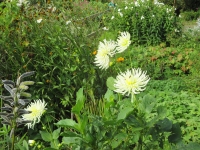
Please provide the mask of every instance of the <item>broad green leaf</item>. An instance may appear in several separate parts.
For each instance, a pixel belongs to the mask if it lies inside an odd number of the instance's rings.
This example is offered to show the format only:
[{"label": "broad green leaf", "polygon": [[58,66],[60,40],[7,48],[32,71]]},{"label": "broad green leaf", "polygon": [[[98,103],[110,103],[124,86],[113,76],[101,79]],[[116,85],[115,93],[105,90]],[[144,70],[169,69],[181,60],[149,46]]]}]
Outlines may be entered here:
[{"label": "broad green leaf", "polygon": [[16,148],[16,149],[23,150],[27,150],[21,145],[19,144],[21,143],[17,143],[15,144]]},{"label": "broad green leaf", "polygon": [[103,110],[104,116],[105,118],[109,118],[110,120],[111,114],[112,116],[111,110],[110,110],[113,105],[115,105],[114,101],[115,97],[113,91],[109,89],[107,89],[107,91],[105,95],[104,96],[104,112]]},{"label": "broad green leaf", "polygon": [[44,141],[49,142],[53,140],[52,136],[53,135],[48,132],[44,131],[40,131],[41,136]]},{"label": "broad green leaf", "polygon": [[54,130],[52,134],[53,135],[53,139],[58,139],[58,136],[59,138],[61,128],[57,128],[59,129]]},{"label": "broad green leaf", "polygon": [[62,120],[58,121],[60,122],[55,123],[55,125],[63,127],[71,127],[76,130],[80,132],[81,131],[80,128],[79,124],[74,121],[75,120],[69,119],[64,119]]},{"label": "broad green leaf", "polygon": [[125,119],[125,123],[132,126],[133,127],[135,127],[131,130],[134,132],[135,131],[139,131],[143,129],[144,125],[143,123],[142,125],[142,122],[132,114],[131,114]]},{"label": "broad green leaf", "polygon": [[86,115],[82,115],[80,126],[81,133],[84,133],[85,130],[87,125],[88,125],[88,116]]},{"label": "broad green leaf", "polygon": [[29,150],[29,148],[28,144],[26,140],[23,140],[23,148],[24,146],[25,150]]},{"label": "broad green leaf", "polygon": [[105,101],[112,102],[114,101],[114,94],[112,90],[108,89],[105,95],[104,94],[104,98],[107,100]]},{"label": "broad green leaf", "polygon": [[138,142],[139,141],[140,133],[141,132],[135,132],[134,136],[133,134],[132,142],[133,144]]},{"label": "broad green leaf", "polygon": [[111,90],[115,90],[114,84],[114,80],[116,80],[112,77],[109,77],[106,82],[107,87]]},{"label": "broad green leaf", "polygon": [[199,150],[200,148],[200,144],[198,143],[189,143],[186,147],[187,150]]},{"label": "broad green leaf", "polygon": [[168,118],[164,118],[163,120],[158,121],[158,123],[156,123],[159,127],[160,130],[166,132],[171,130],[172,126],[172,120],[171,122]]},{"label": "broad green leaf", "polygon": [[72,107],[72,112],[76,114],[79,114],[84,105],[85,100],[85,96],[83,94],[83,88],[80,88],[76,94],[76,105]]},{"label": "broad green leaf", "polygon": [[145,95],[142,100],[140,104],[140,109],[141,107],[142,111],[146,112],[146,114],[147,114],[151,113],[156,103],[156,102],[155,98],[149,95]]},{"label": "broad green leaf", "polygon": [[51,147],[47,148],[49,147],[43,149],[46,150],[58,150],[54,148],[49,148]]},{"label": "broad green leaf", "polygon": [[182,135],[180,127],[178,123],[174,124],[173,123],[172,130],[171,132],[173,133],[168,137],[169,142],[173,143],[177,143],[177,142],[181,141],[181,135]]},{"label": "broad green leaf", "polygon": [[62,140],[63,143],[68,145],[73,144],[80,144],[81,138],[77,137],[63,137]]},{"label": "broad green leaf", "polygon": [[59,149],[58,148],[59,141],[58,140],[54,140],[50,142],[51,148]]},{"label": "broad green leaf", "polygon": [[73,131],[65,131],[61,133],[61,136],[64,137],[80,137],[82,136]]},{"label": "broad green leaf", "polygon": [[122,109],[121,109],[118,115],[117,119],[118,121],[121,120],[125,119],[134,109],[133,107],[126,107]]},{"label": "broad green leaf", "polygon": [[157,109],[157,111],[159,118],[162,118],[166,116],[167,109],[165,108],[167,107],[162,106],[158,106]]},{"label": "broad green leaf", "polygon": [[128,135],[125,133],[120,133],[118,134],[117,134],[111,142],[112,149],[113,148],[117,148],[125,139],[126,141],[126,139]]}]

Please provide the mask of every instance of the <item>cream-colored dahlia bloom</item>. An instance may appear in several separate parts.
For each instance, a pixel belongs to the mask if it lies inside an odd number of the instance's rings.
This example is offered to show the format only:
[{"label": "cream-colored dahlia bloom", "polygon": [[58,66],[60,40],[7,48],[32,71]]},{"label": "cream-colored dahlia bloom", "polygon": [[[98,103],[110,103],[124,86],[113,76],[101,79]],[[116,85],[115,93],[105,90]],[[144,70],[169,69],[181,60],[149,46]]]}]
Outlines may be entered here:
[{"label": "cream-colored dahlia bloom", "polygon": [[96,65],[97,66],[101,69],[107,69],[109,67],[110,61],[110,57],[114,57],[113,56],[116,52],[115,53],[116,42],[111,40],[109,41],[108,41],[104,39],[104,41],[99,43],[98,50],[97,49],[97,54],[95,56],[95,62],[94,62]]},{"label": "cream-colored dahlia bloom", "polygon": [[35,100],[35,102],[31,102],[27,107],[25,110],[29,111],[32,113],[22,115],[22,119],[26,121],[31,120],[29,121],[33,121],[30,123],[25,124],[29,127],[27,128],[34,128],[34,125],[39,122],[40,122],[40,119],[43,113],[45,112],[46,108],[45,108],[47,104],[46,105],[45,101],[43,101],[39,99],[40,100]]},{"label": "cream-colored dahlia bloom", "polygon": [[148,75],[147,76],[145,71],[144,73],[140,68],[137,69],[133,68],[135,69],[127,70],[126,72],[118,74],[114,82],[115,92],[120,93],[123,95],[125,95],[129,96],[130,94],[134,95],[135,94],[139,94],[140,92],[145,90],[145,86],[146,86],[150,79]]},{"label": "cream-colored dahlia bloom", "polygon": [[121,32],[121,35],[118,37],[117,42],[117,49],[116,47],[117,53],[121,53],[127,49],[131,43],[130,37],[130,33],[128,32]]}]

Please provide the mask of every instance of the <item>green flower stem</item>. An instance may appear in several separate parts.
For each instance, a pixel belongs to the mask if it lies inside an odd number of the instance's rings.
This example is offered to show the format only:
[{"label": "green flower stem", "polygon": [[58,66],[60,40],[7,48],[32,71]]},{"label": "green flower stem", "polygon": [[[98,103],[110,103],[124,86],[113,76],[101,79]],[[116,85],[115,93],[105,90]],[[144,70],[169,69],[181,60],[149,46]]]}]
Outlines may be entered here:
[{"label": "green flower stem", "polygon": [[14,150],[15,138],[15,127],[12,127],[11,132],[12,132],[11,135],[11,141],[12,139],[11,143],[12,141],[11,146],[11,150]]},{"label": "green flower stem", "polygon": [[[15,143],[15,129],[16,129],[16,118],[17,118],[16,113],[15,113],[15,108],[13,113],[14,113],[14,119],[12,120],[12,122],[11,122],[11,133],[10,133],[10,137],[11,137],[11,150],[14,150],[14,143]],[[16,108],[16,107],[15,107]]]},{"label": "green flower stem", "polygon": [[[132,93],[131,96],[131,101],[134,105],[135,109],[137,109],[137,114],[138,112],[137,116],[138,114],[138,118],[141,124],[143,124],[143,120],[142,122],[143,118],[143,117],[140,110],[139,105],[139,101],[136,99],[135,94]],[[140,133],[140,135],[138,143],[137,150],[142,150],[143,144],[143,129]]]},{"label": "green flower stem", "polygon": [[131,103],[135,102],[133,101],[136,100],[135,96],[132,92],[131,94]]}]

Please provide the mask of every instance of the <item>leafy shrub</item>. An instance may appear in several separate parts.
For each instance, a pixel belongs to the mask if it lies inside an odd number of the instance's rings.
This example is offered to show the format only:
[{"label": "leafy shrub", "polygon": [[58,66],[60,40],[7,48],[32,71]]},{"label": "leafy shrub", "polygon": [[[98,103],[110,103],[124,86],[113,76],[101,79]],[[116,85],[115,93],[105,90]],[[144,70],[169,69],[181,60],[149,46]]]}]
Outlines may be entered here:
[{"label": "leafy shrub", "polygon": [[[151,78],[154,79],[166,79],[171,78],[178,75],[179,76],[183,76],[190,73],[191,68],[195,65],[192,59],[190,58],[192,54],[193,54],[195,50],[190,48],[191,49],[187,48],[165,47],[165,43],[163,43],[159,46],[151,47],[153,46],[146,47],[140,46],[133,48],[128,49],[126,53],[123,57],[125,61],[121,62],[116,61],[113,67],[115,66],[115,64],[123,70],[125,70],[133,66],[143,68],[143,70],[147,70],[148,74],[150,74]],[[113,74],[116,71],[113,70]]]},{"label": "leafy shrub", "polygon": [[107,18],[108,22],[106,26],[112,31],[129,31],[132,37],[132,41],[137,44],[149,44],[149,45],[153,44],[155,45],[165,41],[167,36],[165,35],[170,34],[176,30],[180,30],[180,33],[176,33],[177,37],[181,32],[181,26],[178,18],[175,16],[173,7],[162,5],[164,4],[157,3],[155,4],[150,1],[138,1],[134,3],[132,2],[128,4],[125,3],[122,5],[113,10],[113,14]]},{"label": "leafy shrub", "polygon": [[164,4],[174,6],[179,9],[186,10],[192,10],[196,11],[200,5],[200,2],[197,0],[192,0],[194,1],[188,0],[159,0],[159,2],[163,2]]},{"label": "leafy shrub", "polygon": [[[35,98],[46,99],[50,105],[54,105],[54,113],[59,110],[57,115],[60,116],[68,114],[67,109],[60,109],[60,107],[66,108],[68,106],[73,103],[74,93],[81,86],[88,86],[92,87],[95,76],[94,77],[95,71],[92,64],[93,62],[93,57],[92,53],[94,49],[95,40],[92,40],[86,35],[99,28],[100,23],[95,19],[91,21],[87,22],[85,20],[76,22],[78,18],[74,17],[75,22],[72,19],[70,24],[66,24],[66,21],[69,21],[70,13],[61,11],[65,8],[60,8],[53,11],[52,9],[48,8],[49,4],[45,7],[36,6],[24,7],[17,7],[15,2],[10,3],[1,3],[0,12],[1,10],[0,23],[0,29],[1,38],[0,42],[1,46],[0,51],[0,62],[2,65],[0,72],[0,77],[4,79],[8,78],[13,79],[13,76],[16,76],[22,72],[30,71],[37,71],[35,78],[36,85],[32,92]],[[87,27],[91,25],[91,29]]]},{"label": "leafy shrub", "polygon": [[185,11],[181,14],[183,14],[183,19],[187,21],[196,20],[198,19],[200,15],[200,11],[195,11],[197,12],[190,10],[192,11]]}]

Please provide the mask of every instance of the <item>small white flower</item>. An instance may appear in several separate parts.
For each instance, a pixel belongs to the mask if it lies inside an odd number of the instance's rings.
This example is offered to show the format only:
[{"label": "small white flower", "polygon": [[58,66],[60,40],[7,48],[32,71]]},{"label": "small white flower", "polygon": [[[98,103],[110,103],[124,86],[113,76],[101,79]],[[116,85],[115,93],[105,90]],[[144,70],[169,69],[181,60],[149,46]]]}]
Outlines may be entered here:
[{"label": "small white flower", "polygon": [[56,11],[56,7],[53,7],[51,6],[47,8],[50,10],[52,11],[50,12],[55,12]]},{"label": "small white flower", "polygon": [[111,19],[112,21],[114,18],[114,16],[112,16]]},{"label": "small white flower", "polygon": [[41,18],[37,20],[37,23],[41,23],[43,19]]},{"label": "small white flower", "polygon": [[52,12],[55,12],[56,11],[56,7],[53,7],[52,10]]},{"label": "small white flower", "polygon": [[144,18],[144,16],[141,16],[141,20],[145,19]]},{"label": "small white flower", "polygon": [[123,17],[123,14],[120,12],[117,13],[122,17]]},{"label": "small white flower", "polygon": [[17,6],[20,7],[24,4],[24,5],[28,4],[28,1],[26,0],[20,0],[17,2]]},{"label": "small white flower", "polygon": [[173,16],[167,18],[170,20],[174,19],[173,18]]},{"label": "small white flower", "polygon": [[152,17],[155,17],[155,15],[152,15]]},{"label": "small white flower", "polygon": [[179,30],[177,29],[175,29],[175,32],[179,32]]},{"label": "small white flower", "polygon": [[182,18],[181,14],[180,16],[179,14],[179,18]]},{"label": "small white flower", "polygon": [[129,96],[131,94],[139,94],[140,92],[145,90],[145,86],[146,86],[150,79],[148,75],[147,76],[145,71],[144,73],[140,68],[136,69],[134,68],[132,69],[127,71],[118,75],[117,76],[114,82],[114,86],[116,89],[114,91],[123,95],[125,95]]},{"label": "small white flower", "polygon": [[117,49],[116,47],[117,53],[120,53],[126,50],[131,43],[130,37],[130,33],[128,32],[121,32],[121,35],[118,37],[117,42]]},{"label": "small white flower", "polygon": [[118,9],[118,12],[122,11],[120,10],[122,9]]},{"label": "small white flower", "polygon": [[126,9],[128,9],[127,5],[125,8]]},{"label": "small white flower", "polygon": [[97,66],[101,69],[107,69],[109,67],[110,63],[110,58],[111,56],[112,58],[115,53],[116,42],[114,41],[108,41],[104,39],[104,40],[102,43],[101,41],[98,47],[97,54],[95,56],[95,62],[94,62],[96,65]]},{"label": "small white flower", "polygon": [[141,5],[137,2],[139,1],[135,1],[135,6],[138,7]]},{"label": "small white flower", "polygon": [[67,22],[66,20],[66,25],[70,24],[71,22],[69,19]]},{"label": "small white flower", "polygon": [[154,4],[159,6],[164,5],[164,3],[160,3],[156,0],[154,0]]},{"label": "small white flower", "polygon": [[45,112],[46,108],[45,108],[47,104],[46,105],[45,101],[37,100],[34,101],[36,102],[32,102],[27,106],[28,107],[24,110],[29,111],[32,113],[22,115],[22,119],[26,121],[33,121],[30,123],[25,124],[29,127],[27,128],[34,128],[34,125],[39,122],[40,122],[40,119],[43,113]]},{"label": "small white flower", "polygon": [[101,28],[106,31],[106,30],[110,30],[106,27]]}]

